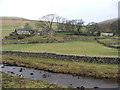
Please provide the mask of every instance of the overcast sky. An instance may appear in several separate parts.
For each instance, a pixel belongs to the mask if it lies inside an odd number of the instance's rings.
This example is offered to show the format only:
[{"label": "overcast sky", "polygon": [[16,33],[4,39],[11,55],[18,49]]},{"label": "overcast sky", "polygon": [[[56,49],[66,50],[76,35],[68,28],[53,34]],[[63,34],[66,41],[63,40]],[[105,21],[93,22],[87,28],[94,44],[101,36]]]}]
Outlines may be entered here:
[{"label": "overcast sky", "polygon": [[94,21],[94,22],[98,22],[103,21],[108,19],[117,18],[118,16],[118,1],[120,0],[0,0],[0,16],[16,16],[25,18],[33,20],[37,20],[41,17],[47,14],[51,14],[53,13],[71,20],[72,19],[83,19],[86,23]]}]

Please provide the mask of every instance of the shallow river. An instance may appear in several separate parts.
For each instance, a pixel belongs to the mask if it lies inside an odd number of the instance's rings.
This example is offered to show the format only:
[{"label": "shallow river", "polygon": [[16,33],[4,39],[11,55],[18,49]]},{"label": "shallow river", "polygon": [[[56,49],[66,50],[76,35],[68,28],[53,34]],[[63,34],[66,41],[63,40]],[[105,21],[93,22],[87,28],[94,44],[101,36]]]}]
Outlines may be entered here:
[{"label": "shallow river", "polygon": [[0,65],[1,71],[7,74],[15,76],[23,76],[21,77],[32,79],[46,81],[51,83],[55,83],[59,85],[68,86],[79,87],[84,86],[86,88],[91,88],[95,87],[104,88],[118,88],[118,84],[119,83],[108,80],[97,79],[89,78],[75,76],[67,74],[55,73],[53,73],[41,70],[37,70],[28,68],[21,67],[11,66],[6,66]]}]

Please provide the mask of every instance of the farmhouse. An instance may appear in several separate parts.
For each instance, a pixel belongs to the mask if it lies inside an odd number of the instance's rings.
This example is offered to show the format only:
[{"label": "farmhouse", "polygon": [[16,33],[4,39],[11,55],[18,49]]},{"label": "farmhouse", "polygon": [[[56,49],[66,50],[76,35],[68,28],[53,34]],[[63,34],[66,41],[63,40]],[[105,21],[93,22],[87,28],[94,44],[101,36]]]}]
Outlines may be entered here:
[{"label": "farmhouse", "polygon": [[113,33],[101,33],[101,36],[113,36]]},{"label": "farmhouse", "polygon": [[19,35],[30,35],[34,32],[33,31],[32,29],[18,29],[14,31]]}]

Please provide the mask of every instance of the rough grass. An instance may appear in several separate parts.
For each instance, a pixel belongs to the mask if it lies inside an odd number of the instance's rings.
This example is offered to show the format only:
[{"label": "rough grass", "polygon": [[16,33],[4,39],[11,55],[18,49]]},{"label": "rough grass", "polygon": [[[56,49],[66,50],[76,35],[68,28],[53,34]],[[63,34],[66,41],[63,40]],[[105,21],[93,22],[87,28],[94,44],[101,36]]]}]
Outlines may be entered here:
[{"label": "rough grass", "polygon": [[[33,20],[21,19],[17,19],[13,17],[14,18],[10,17],[11,18],[7,17],[9,18],[2,18],[1,17],[0,22],[2,22],[0,25],[1,28],[2,26],[2,33],[3,31],[2,35],[3,33],[2,37],[10,35],[8,34],[15,30],[16,27],[20,27],[24,25],[26,24],[24,23],[29,23],[33,28],[37,28],[35,27],[35,23],[38,23],[38,21]],[[53,24],[53,27],[56,28],[56,24]],[[0,35],[0,37],[1,37],[1,36]]]},{"label": "rough grass", "polygon": [[[2,26],[2,37],[8,36],[11,32],[16,31],[14,30],[21,27],[19,26]],[[1,26],[0,25],[0,27],[1,27]]]},{"label": "rough grass", "polygon": [[120,41],[118,39],[114,39],[110,38],[108,39],[100,39],[100,41],[107,44],[112,43],[118,43]]},{"label": "rough grass", "polygon": [[54,84],[39,80],[35,80],[29,79],[20,78],[19,76],[13,76],[3,73],[2,74],[3,78],[2,76],[2,87],[7,88],[63,88],[60,86],[58,86]]},{"label": "rough grass", "polygon": [[98,42],[92,41],[75,41],[77,42],[73,41],[75,42],[59,43],[54,43],[38,44],[25,44],[9,45],[3,45],[3,51],[16,51],[31,52],[42,52],[53,53],[60,54],[71,55],[86,56],[93,56],[108,57],[118,57],[118,51],[117,49],[109,48],[97,43]]},{"label": "rough grass", "polygon": [[58,34],[55,35],[50,37],[48,36],[38,36],[36,35],[31,37],[27,37],[23,39],[15,39],[7,40],[3,40],[3,42],[20,42],[33,41],[67,41],[65,40],[74,41],[78,41],[78,39],[86,39],[95,38],[95,36],[81,36],[73,35],[69,36],[71,35],[61,34],[60,35]]},{"label": "rough grass", "polygon": [[24,42],[29,41],[27,42],[32,41],[44,41],[42,42],[47,41],[63,41],[65,37],[64,35],[64,37],[60,36],[51,36],[51,38],[48,37],[50,36],[40,36],[34,35],[36,36],[28,37],[27,37],[23,39],[17,39],[7,40],[3,40],[3,42]]},{"label": "rough grass", "polygon": [[2,37],[7,36],[12,32],[16,29],[14,28],[18,29],[16,28],[22,28],[20,27],[26,24],[24,23],[29,23],[34,29],[35,27],[36,26],[34,24],[39,21],[28,20],[26,19],[21,19],[7,18],[2,18],[1,20],[0,18],[0,22],[2,22],[2,24],[0,24],[0,27],[2,27]]},{"label": "rough grass", "polygon": [[61,60],[51,59],[41,58],[27,57],[21,56],[7,55],[3,55],[3,61],[1,61],[1,62],[9,64],[21,66],[31,68],[33,68],[47,70],[51,68],[52,68],[54,72],[58,72],[65,73],[75,74],[85,76],[90,76],[100,78],[109,78],[114,79],[118,77],[118,65],[108,64],[103,64],[91,63],[83,62],[67,61]]},{"label": "rough grass", "polygon": [[18,26],[25,25],[25,23],[28,23],[35,22],[35,21],[24,19],[18,19],[6,18],[2,18],[0,21],[2,20],[2,26]]}]

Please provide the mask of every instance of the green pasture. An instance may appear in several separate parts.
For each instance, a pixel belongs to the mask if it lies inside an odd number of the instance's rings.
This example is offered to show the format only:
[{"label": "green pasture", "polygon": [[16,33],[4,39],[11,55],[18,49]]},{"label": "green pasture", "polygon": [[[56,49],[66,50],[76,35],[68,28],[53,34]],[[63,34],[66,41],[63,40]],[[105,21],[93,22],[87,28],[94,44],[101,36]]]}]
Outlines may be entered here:
[{"label": "green pasture", "polygon": [[[99,41],[103,42],[103,43],[111,45],[111,46],[120,46],[120,45],[119,45],[120,41],[118,37],[114,37],[114,38],[100,39]],[[116,39],[115,40],[115,38],[116,38]],[[113,43],[113,44],[112,45],[112,43]]]},{"label": "green pasture", "polygon": [[5,51],[16,51],[31,52],[41,52],[54,53],[59,54],[72,55],[87,56],[94,56],[109,57],[118,57],[118,51],[117,49],[109,48],[100,44],[99,44],[95,41],[72,41],[74,42],[58,43],[52,43],[36,44],[17,44],[11,45],[13,44],[9,45],[3,45],[2,50]]},{"label": "green pasture", "polygon": [[113,43],[117,43],[120,42],[118,39],[109,38],[107,39],[102,39],[98,40],[100,41],[107,44]]},{"label": "green pasture", "polygon": [[[20,28],[20,26],[2,26],[2,37],[7,36],[12,32],[16,30],[14,29]],[[1,27],[1,26],[0,25],[0,27]]]}]

